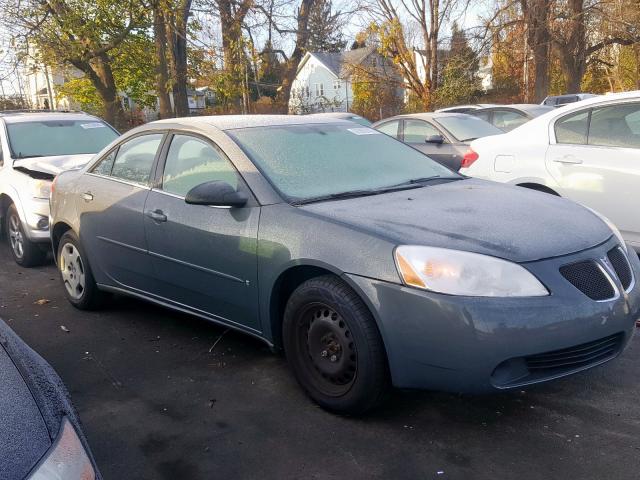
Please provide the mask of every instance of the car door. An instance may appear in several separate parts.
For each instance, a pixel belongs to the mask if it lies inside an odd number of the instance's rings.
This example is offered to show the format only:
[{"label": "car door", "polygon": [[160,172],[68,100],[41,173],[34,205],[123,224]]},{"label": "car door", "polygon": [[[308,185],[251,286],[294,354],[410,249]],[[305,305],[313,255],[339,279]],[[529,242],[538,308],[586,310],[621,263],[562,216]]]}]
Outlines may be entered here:
[{"label": "car door", "polygon": [[546,167],[557,183],[560,194],[594,209],[608,217],[621,231],[625,239],[640,247],[640,217],[635,210],[640,201],[640,103],[628,102],[581,110],[564,116],[556,120],[551,133],[553,140],[546,154]]},{"label": "car door", "polygon": [[146,291],[150,288],[149,282],[152,278],[151,264],[147,254],[143,215],[146,198],[149,191],[153,168],[164,136],[163,132],[143,134],[128,139],[104,156],[84,175],[79,185],[77,208],[80,221],[80,237],[88,256],[98,283]]},{"label": "car door", "polygon": [[[461,159],[457,151],[442,132],[433,125],[425,121],[413,119],[405,119],[403,122],[403,141],[408,144],[424,153],[434,160],[456,171],[460,168],[460,163]],[[443,140],[441,143],[433,142],[427,142],[427,138],[438,136]]]},{"label": "car door", "polygon": [[[157,283],[155,294],[196,311],[214,316],[224,321],[235,323],[259,333],[256,247],[260,210],[259,206],[233,165],[220,148],[207,139],[187,133],[175,133],[166,146],[154,188],[150,191],[145,208],[145,224],[148,247]],[[223,181],[248,194],[251,200],[243,208],[226,208],[187,204],[184,198],[193,187],[209,181]]]}]

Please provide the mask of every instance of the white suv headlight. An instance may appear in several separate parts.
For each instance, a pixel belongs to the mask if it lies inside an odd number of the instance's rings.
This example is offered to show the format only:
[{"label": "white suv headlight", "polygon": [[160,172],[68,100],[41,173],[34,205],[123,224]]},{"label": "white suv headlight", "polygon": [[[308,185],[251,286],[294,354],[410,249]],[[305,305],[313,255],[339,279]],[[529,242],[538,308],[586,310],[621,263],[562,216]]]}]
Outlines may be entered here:
[{"label": "white suv headlight", "polygon": [[95,480],[95,472],[90,459],[85,450],[72,425],[67,418],[63,418],[61,430],[53,445],[39,465],[35,469],[28,478],[28,480]]},{"label": "white suv headlight", "polygon": [[520,265],[494,257],[464,251],[422,246],[398,246],[395,252],[395,260],[401,278],[406,285],[445,294],[482,297],[526,297],[545,296],[549,293],[536,277]]},{"label": "white suv headlight", "polygon": [[52,182],[47,180],[35,180],[32,185],[32,197],[38,199],[43,199],[48,200],[50,196],[51,190],[51,186]]}]

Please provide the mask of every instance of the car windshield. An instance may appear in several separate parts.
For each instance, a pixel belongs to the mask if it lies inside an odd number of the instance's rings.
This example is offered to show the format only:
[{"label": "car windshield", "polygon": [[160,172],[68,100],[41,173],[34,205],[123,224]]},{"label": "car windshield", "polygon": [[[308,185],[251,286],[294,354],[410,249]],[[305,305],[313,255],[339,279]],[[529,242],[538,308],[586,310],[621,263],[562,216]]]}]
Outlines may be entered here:
[{"label": "car windshield", "polygon": [[502,130],[479,118],[469,115],[457,115],[455,116],[444,116],[436,118],[437,122],[454,136],[456,140],[463,142],[483,137],[505,133]]},{"label": "car windshield", "polygon": [[227,132],[241,147],[280,193],[289,201],[298,201],[351,192],[368,192],[406,184],[410,189],[412,180],[431,178],[462,178],[457,174],[435,162],[416,150],[371,128],[341,124],[309,124],[237,129]]},{"label": "car windshield", "polygon": [[57,119],[10,123],[6,125],[9,143],[13,158],[18,159],[37,157],[96,153],[101,150],[118,136],[117,132],[105,123],[96,119],[88,118],[81,120],[75,120]]}]

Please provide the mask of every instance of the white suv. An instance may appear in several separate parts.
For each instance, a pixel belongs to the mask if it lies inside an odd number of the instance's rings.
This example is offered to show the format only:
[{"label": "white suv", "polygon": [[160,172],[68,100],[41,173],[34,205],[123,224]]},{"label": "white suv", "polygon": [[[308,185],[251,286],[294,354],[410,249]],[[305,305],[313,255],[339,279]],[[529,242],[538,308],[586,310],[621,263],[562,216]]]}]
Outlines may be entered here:
[{"label": "white suv", "polygon": [[58,173],[83,166],[100,150],[118,137],[118,133],[110,126],[101,120],[85,113],[16,111],[12,112],[0,112],[0,226],[4,226],[16,262],[23,266],[34,266],[43,262],[50,247],[49,238],[49,199],[52,181]]}]

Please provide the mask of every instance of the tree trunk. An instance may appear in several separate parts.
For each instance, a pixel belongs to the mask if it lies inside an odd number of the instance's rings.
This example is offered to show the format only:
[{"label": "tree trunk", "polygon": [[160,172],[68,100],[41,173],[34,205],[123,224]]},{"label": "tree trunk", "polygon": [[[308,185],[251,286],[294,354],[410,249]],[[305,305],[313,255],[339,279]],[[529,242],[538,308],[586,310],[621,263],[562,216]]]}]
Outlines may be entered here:
[{"label": "tree trunk", "polygon": [[557,51],[563,73],[565,79],[566,93],[578,93],[580,90],[581,82],[586,70],[587,60],[587,44],[584,7],[583,0],[569,0],[567,6],[568,10],[567,15],[568,19],[563,23],[562,30],[557,32],[554,36],[554,45]]},{"label": "tree trunk", "polygon": [[549,87],[549,58],[551,38],[549,28],[549,16],[551,0],[521,0],[524,20],[527,26],[527,41],[533,53],[534,73],[534,102],[540,102],[548,95]]},{"label": "tree trunk", "polygon": [[278,110],[287,114],[292,85],[296,75],[298,67],[305,53],[309,35],[308,26],[309,14],[316,0],[301,0],[297,16],[297,28],[295,48],[291,56],[285,64],[284,73],[281,86],[276,98],[276,103]]},{"label": "tree trunk", "polygon": [[168,88],[169,84],[169,76],[166,47],[167,42],[165,21],[163,9],[157,3],[154,7],[154,36],[157,66],[156,69],[156,87],[159,103],[159,114],[160,118],[169,118],[173,116]]},{"label": "tree trunk", "polygon": [[104,119],[118,130],[125,130],[128,128],[123,107],[117,93],[117,89],[111,66],[110,59],[107,54],[102,53],[90,62],[82,62],[76,61],[72,62],[74,66],[86,74],[92,83],[104,104]]},{"label": "tree trunk", "polygon": [[176,116],[181,117],[189,116],[190,111],[188,102],[187,87],[188,80],[187,67],[187,24],[191,6],[191,0],[184,0],[174,12],[173,22],[168,22],[167,35],[171,43],[171,68],[173,79],[172,91],[173,90],[174,109]]}]

